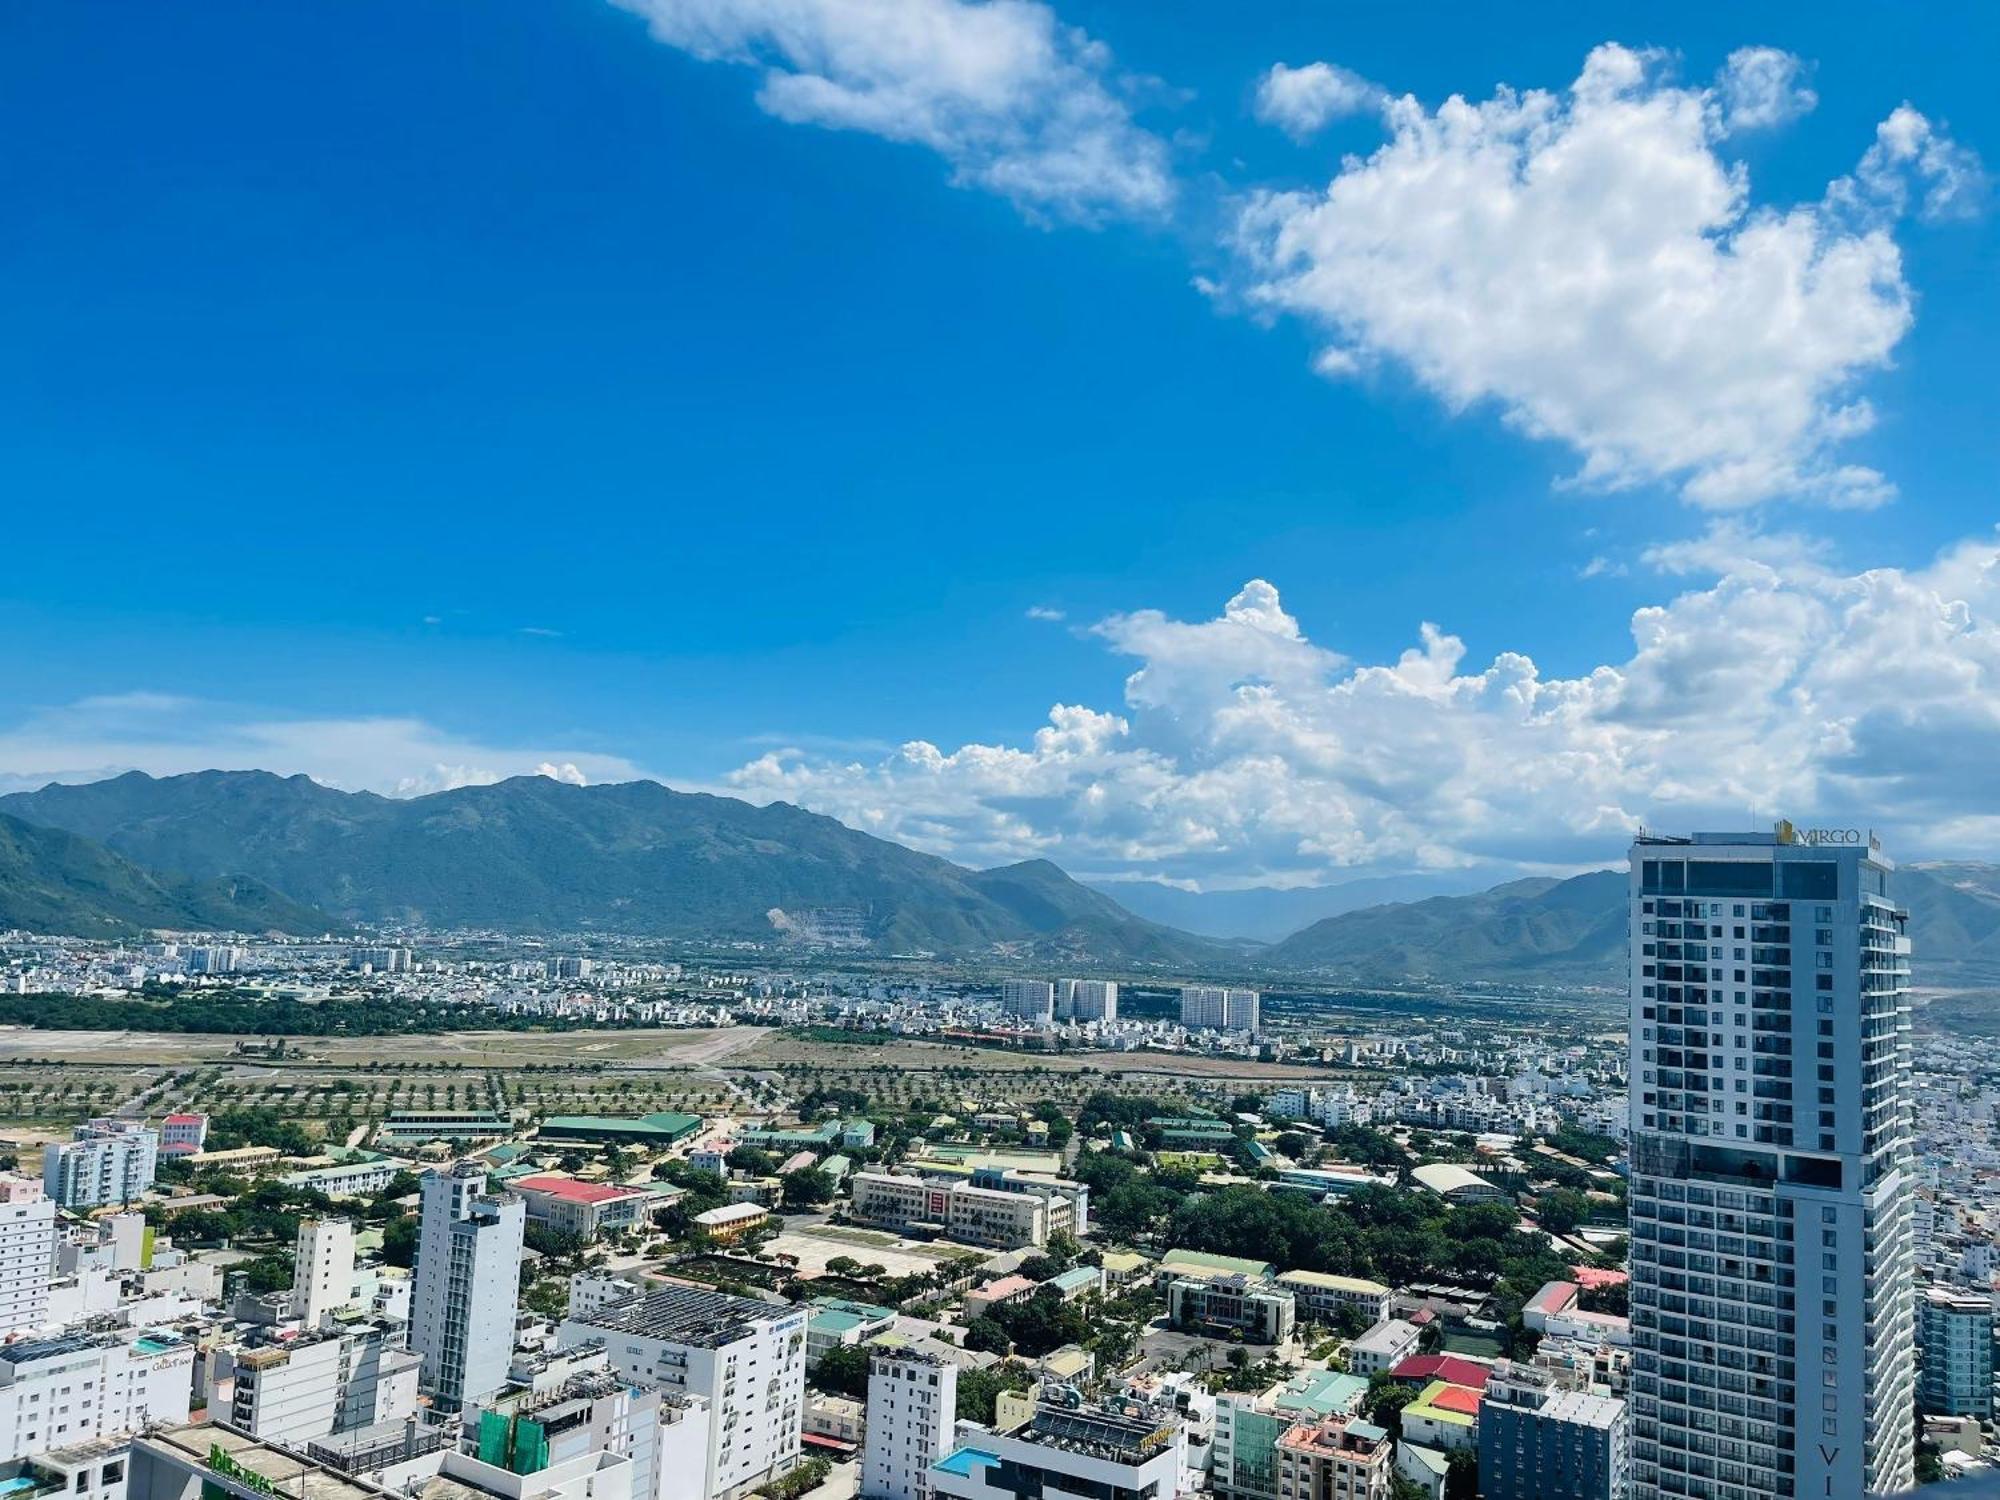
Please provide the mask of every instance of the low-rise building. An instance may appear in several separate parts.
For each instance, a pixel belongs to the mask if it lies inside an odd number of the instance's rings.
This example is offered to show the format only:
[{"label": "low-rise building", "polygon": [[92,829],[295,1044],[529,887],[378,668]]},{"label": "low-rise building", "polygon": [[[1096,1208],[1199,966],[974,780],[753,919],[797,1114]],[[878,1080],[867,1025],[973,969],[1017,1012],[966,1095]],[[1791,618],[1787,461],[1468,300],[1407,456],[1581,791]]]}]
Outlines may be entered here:
[{"label": "low-rise building", "polygon": [[1287,1500],[1386,1500],[1390,1493],[1394,1442],[1384,1428],[1359,1419],[1331,1418],[1292,1426],[1276,1443],[1280,1495]]},{"label": "low-rise building", "polygon": [[1350,1343],[1346,1352],[1347,1367],[1354,1373],[1365,1376],[1389,1371],[1417,1350],[1421,1335],[1417,1325],[1401,1319],[1383,1318]]},{"label": "low-rise building", "polygon": [[1178,1421],[1153,1415],[1133,1416],[1103,1408],[1041,1405],[1023,1425],[1010,1431],[974,1432],[931,1467],[932,1494],[943,1500],[1010,1500],[1023,1495],[1047,1494],[1166,1497],[1174,1494],[1181,1463],[1182,1434]]},{"label": "low-rise building", "polygon": [[1266,1344],[1284,1343],[1290,1336],[1296,1323],[1296,1307],[1292,1293],[1271,1282],[1242,1276],[1226,1276],[1209,1280],[1177,1279],[1168,1286],[1169,1317],[1176,1327],[1197,1331],[1241,1334],[1245,1339]]},{"label": "low-rise building", "polygon": [[1294,1270],[1277,1277],[1278,1284],[1293,1293],[1300,1319],[1330,1325],[1345,1313],[1361,1317],[1361,1326],[1371,1326],[1388,1316],[1392,1290],[1385,1285],[1367,1279],[1306,1270]]},{"label": "low-rise building", "polygon": [[1434,1379],[1401,1411],[1402,1433],[1411,1441],[1445,1450],[1477,1449],[1481,1391]]},{"label": "low-rise building", "polygon": [[970,1244],[1006,1249],[1046,1246],[1050,1232],[1050,1200],[1034,1193],[975,1186],[965,1181],[937,1180],[896,1173],[862,1171],[852,1176],[850,1211],[855,1221],[908,1233],[932,1233]]},{"label": "low-rise building", "polygon": [[551,1231],[572,1233],[585,1241],[595,1240],[603,1231],[643,1225],[654,1196],[643,1189],[582,1181],[566,1174],[556,1173],[521,1177],[507,1185],[524,1199],[527,1223],[540,1225]]}]

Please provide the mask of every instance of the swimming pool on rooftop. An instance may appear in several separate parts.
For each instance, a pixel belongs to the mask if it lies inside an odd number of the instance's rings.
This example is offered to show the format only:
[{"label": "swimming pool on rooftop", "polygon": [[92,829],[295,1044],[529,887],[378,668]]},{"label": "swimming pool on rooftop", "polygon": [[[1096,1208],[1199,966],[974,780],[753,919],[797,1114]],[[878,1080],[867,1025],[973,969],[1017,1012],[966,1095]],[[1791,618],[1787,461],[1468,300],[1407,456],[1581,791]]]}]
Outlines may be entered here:
[{"label": "swimming pool on rooftop", "polygon": [[990,1466],[999,1463],[998,1456],[990,1451],[967,1446],[959,1448],[938,1462],[934,1467],[942,1471],[960,1476],[970,1477],[974,1466]]}]

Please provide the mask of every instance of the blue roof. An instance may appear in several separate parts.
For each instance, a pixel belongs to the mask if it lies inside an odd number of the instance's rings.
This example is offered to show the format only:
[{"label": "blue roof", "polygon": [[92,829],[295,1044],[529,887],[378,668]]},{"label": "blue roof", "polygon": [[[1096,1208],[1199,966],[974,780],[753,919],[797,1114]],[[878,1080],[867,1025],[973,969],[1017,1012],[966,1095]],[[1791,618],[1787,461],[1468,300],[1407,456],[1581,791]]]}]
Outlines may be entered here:
[{"label": "blue roof", "polygon": [[937,1470],[961,1476],[969,1476],[976,1465],[982,1467],[996,1465],[999,1461],[998,1456],[990,1451],[968,1446],[961,1447],[937,1462],[934,1466]]}]

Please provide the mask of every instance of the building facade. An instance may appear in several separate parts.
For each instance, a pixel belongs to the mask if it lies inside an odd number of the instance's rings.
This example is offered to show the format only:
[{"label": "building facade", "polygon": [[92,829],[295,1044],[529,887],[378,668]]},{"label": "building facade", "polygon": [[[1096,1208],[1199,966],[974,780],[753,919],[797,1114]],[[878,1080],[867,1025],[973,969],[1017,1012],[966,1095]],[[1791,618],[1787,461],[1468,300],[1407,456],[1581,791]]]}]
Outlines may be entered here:
[{"label": "building facade", "polygon": [[317,1330],[325,1317],[352,1304],[355,1296],[355,1235],[352,1221],[338,1218],[302,1219],[295,1248],[291,1310],[307,1330]]},{"label": "building facade", "polygon": [[83,1209],[134,1202],[153,1185],[159,1148],[159,1135],[139,1121],[99,1117],[76,1127],[71,1142],[51,1142],[44,1147],[43,1188],[48,1197],[64,1208]]},{"label": "building facade", "polygon": [[910,1352],[883,1352],[871,1357],[860,1488],[867,1500],[931,1500],[931,1467],[949,1450],[956,1420],[957,1366],[932,1356]]},{"label": "building facade", "polygon": [[672,1285],[605,1305],[563,1323],[557,1338],[561,1348],[601,1341],[613,1368],[626,1379],[702,1400],[711,1414],[700,1490],[690,1483],[673,1492],[700,1500],[732,1500],[797,1466],[801,1443],[808,1309],[798,1306],[780,1306],[689,1287]]},{"label": "building facade", "polygon": [[1047,1023],[1055,1019],[1055,985],[1048,981],[1026,980],[1010,980],[1002,983],[1000,996],[1002,1008],[1008,1016],[1032,1023]]},{"label": "building facade", "polygon": [[1918,1407],[1927,1416],[1969,1416],[1987,1422],[1994,1414],[1994,1311],[1990,1295],[1935,1287],[1929,1288],[1919,1306],[1921,1359],[1918,1392]]},{"label": "building facade", "polygon": [[419,1235],[411,1295],[410,1345],[422,1358],[421,1385],[440,1412],[456,1412],[466,1401],[495,1392],[506,1379],[512,1353],[525,1215],[520,1198],[487,1194],[485,1170],[467,1160],[446,1171],[426,1172],[421,1185]]},{"label": "building facade", "polygon": [[1624,1401],[1566,1387],[1550,1370],[1502,1363],[1485,1385],[1478,1415],[1479,1484],[1484,1500],[1624,1500],[1627,1476],[1627,1418]]},{"label": "building facade", "polygon": [[185,1422],[190,1408],[194,1345],[167,1335],[125,1333],[73,1334],[0,1346],[0,1458],[24,1457],[141,1429],[152,1422]]},{"label": "building facade", "polygon": [[1286,1500],[1389,1500],[1395,1442],[1384,1428],[1358,1419],[1333,1418],[1293,1425],[1275,1444],[1279,1493]]},{"label": "building facade", "polygon": [[0,1337],[41,1328],[49,1321],[50,1286],[56,1259],[55,1206],[35,1179],[0,1173]]},{"label": "building facade", "polygon": [[[1051,1213],[1067,1211],[1066,1200],[1024,1191],[1005,1191],[952,1180],[937,1180],[895,1173],[865,1171],[853,1175],[849,1210],[857,1222],[901,1230],[928,1230],[965,1243],[1005,1249],[1045,1246],[1051,1231]],[[1060,1227],[1067,1229],[1070,1221],[1065,1217]]]},{"label": "building facade", "polygon": [[1892,867],[1872,838],[1854,830],[1799,830],[1781,823],[1774,833],[1642,837],[1630,850],[1631,1484],[1635,1500],[1687,1495],[1730,1500],[1899,1493],[1912,1485],[1915,1378],[1911,1220],[1907,916],[1889,898]]}]

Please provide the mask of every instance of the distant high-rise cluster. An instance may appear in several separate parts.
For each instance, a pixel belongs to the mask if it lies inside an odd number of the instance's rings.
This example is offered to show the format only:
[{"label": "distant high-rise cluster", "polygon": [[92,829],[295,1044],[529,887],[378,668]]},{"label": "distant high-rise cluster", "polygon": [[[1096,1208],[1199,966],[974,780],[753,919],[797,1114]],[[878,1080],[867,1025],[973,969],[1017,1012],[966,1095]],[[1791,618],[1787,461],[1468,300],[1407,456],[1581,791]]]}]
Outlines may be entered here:
[{"label": "distant high-rise cluster", "polygon": [[1180,1019],[1182,1026],[1190,1030],[1258,1032],[1261,1028],[1261,995],[1257,990],[1212,986],[1184,986],[1180,993]]},{"label": "distant high-rise cluster", "polygon": [[1073,979],[1050,980],[1008,980],[1001,985],[1001,1006],[1007,1015],[1032,1023],[1046,1024],[1058,1021],[1093,1022],[1116,1021],[1118,1013],[1118,984],[1112,981]]}]

